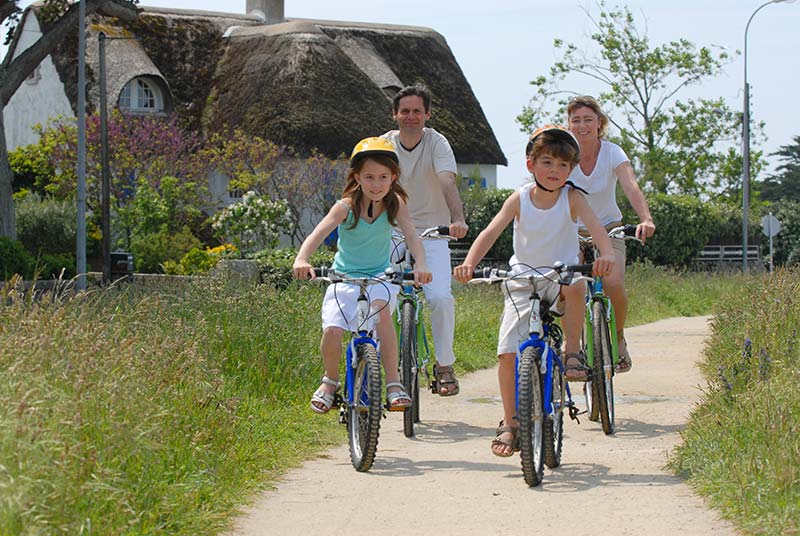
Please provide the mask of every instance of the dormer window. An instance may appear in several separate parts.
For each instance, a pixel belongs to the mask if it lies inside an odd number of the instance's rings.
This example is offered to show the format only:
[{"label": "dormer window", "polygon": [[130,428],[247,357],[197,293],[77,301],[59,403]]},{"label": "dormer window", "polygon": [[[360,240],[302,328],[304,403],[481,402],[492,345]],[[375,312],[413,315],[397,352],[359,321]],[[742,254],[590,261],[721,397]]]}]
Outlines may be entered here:
[{"label": "dormer window", "polygon": [[120,94],[119,101],[119,109],[124,112],[143,113],[153,113],[164,112],[164,99],[160,88],[154,81],[146,78],[139,77],[131,80],[124,86]]}]

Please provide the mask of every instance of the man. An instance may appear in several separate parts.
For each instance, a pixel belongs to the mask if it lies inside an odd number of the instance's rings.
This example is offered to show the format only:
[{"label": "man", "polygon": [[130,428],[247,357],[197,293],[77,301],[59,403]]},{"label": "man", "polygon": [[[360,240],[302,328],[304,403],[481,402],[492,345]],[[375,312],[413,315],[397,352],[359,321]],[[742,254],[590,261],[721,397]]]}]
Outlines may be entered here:
[{"label": "man", "polygon": [[[449,226],[450,235],[460,239],[466,235],[468,228],[465,222],[462,204],[456,184],[456,161],[452,150],[446,138],[433,129],[425,127],[425,122],[430,119],[431,96],[427,88],[421,85],[403,87],[393,98],[393,119],[397,122],[399,129],[390,131],[382,135],[395,145],[399,158],[401,172],[399,181],[409,195],[408,206],[413,222],[418,231],[437,226]],[[424,240],[424,245],[429,268],[433,276],[432,282],[423,286],[430,308],[435,352],[437,363],[433,368],[440,396],[451,396],[459,393],[459,384],[453,369],[455,358],[453,347],[455,320],[455,302],[451,290],[451,274],[450,251],[446,240]]]}]

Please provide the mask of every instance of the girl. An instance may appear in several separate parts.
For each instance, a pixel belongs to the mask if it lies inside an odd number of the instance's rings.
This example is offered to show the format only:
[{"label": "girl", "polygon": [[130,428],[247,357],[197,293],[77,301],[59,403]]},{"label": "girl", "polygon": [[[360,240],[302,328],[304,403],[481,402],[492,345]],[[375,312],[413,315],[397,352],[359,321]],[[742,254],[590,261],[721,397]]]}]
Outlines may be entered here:
[{"label": "girl", "polygon": [[[417,285],[431,282],[431,275],[426,264],[424,249],[411,221],[406,203],[407,195],[397,180],[400,172],[397,153],[390,141],[372,136],[361,141],[353,149],[350,161],[350,167],[342,196],[303,243],[293,264],[293,275],[299,279],[314,278],[313,269],[308,260],[324,239],[338,226],[338,249],[332,266],[334,270],[360,277],[381,275],[389,267],[392,225],[399,225],[416,262],[414,273]],[[338,283],[327,288],[322,307],[323,333],[321,343],[321,350],[325,372],[321,384],[311,399],[311,409],[318,413],[328,413],[333,403],[334,395],[339,386],[339,365],[343,332],[356,330],[356,318],[358,286]],[[372,312],[378,314],[377,334],[381,342],[381,359],[386,375],[387,401],[390,411],[401,411],[410,406],[412,401],[399,381],[398,366],[397,338],[391,315],[398,290],[397,285],[371,285],[368,290]]]}]

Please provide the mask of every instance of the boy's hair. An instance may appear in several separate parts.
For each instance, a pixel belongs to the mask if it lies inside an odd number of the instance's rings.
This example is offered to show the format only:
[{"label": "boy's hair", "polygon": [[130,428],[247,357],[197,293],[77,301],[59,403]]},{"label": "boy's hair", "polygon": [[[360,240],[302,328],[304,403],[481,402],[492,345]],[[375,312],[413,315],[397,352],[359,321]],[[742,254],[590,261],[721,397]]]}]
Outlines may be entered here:
[{"label": "boy's hair", "polygon": [[[347,228],[352,229],[356,227],[360,217],[360,210],[363,192],[355,178],[356,174],[360,172],[365,162],[372,161],[388,168],[394,176],[399,177],[400,171],[398,163],[389,156],[381,154],[371,154],[354,160],[353,165],[348,171],[342,197],[351,199],[351,209],[353,213],[353,223]],[[399,209],[401,199],[405,202],[409,197],[396,178],[392,183],[389,191],[383,200],[388,219],[391,225],[395,226],[397,213]]]},{"label": "boy's hair", "polygon": [[562,127],[554,125],[548,125],[535,131],[531,136],[526,147],[526,156],[534,161],[540,156],[544,154],[569,162],[574,166],[580,162],[580,151],[579,144],[570,131]]},{"label": "boy's hair", "polygon": [[599,124],[598,138],[604,138],[607,133],[609,118],[602,110],[596,99],[588,95],[584,95],[582,96],[577,96],[570,100],[567,106],[567,120],[573,112],[573,111],[580,107],[585,107],[593,111],[598,116]]},{"label": "boy's hair", "polygon": [[414,84],[416,85],[407,86],[401,89],[393,98],[392,102],[393,112],[396,113],[399,109],[400,101],[403,97],[412,96],[417,96],[422,98],[426,114],[430,112],[431,100],[431,94],[428,88],[422,84]]}]

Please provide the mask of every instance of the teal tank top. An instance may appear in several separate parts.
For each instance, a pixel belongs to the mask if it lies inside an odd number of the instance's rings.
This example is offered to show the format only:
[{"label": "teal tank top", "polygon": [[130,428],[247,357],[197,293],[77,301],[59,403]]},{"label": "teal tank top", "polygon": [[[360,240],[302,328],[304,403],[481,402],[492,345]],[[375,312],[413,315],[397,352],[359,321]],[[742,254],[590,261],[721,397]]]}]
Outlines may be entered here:
[{"label": "teal tank top", "polygon": [[392,226],[385,211],[373,222],[369,223],[360,218],[355,228],[350,228],[354,216],[351,209],[346,219],[338,228],[337,252],[332,266],[334,270],[350,274],[356,277],[363,276],[374,276],[382,274],[389,267],[391,243]]}]

